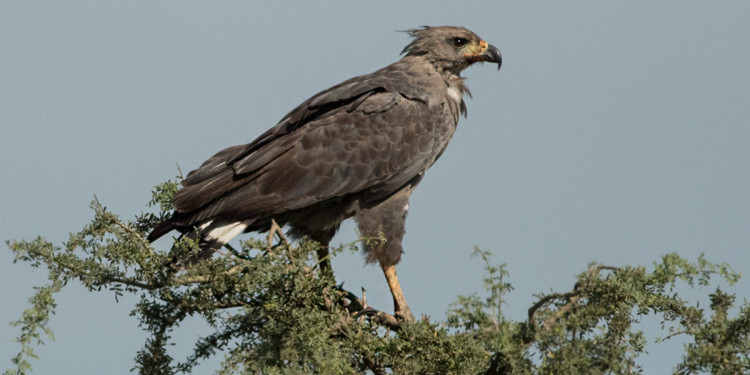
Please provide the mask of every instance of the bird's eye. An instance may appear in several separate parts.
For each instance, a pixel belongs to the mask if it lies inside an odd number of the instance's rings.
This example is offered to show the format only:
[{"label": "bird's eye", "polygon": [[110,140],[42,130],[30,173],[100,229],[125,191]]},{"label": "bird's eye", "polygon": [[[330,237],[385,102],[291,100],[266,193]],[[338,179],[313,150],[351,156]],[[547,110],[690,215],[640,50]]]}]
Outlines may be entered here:
[{"label": "bird's eye", "polygon": [[456,37],[457,38],[453,38],[453,43],[454,47],[463,47],[468,41],[468,40],[464,38]]}]

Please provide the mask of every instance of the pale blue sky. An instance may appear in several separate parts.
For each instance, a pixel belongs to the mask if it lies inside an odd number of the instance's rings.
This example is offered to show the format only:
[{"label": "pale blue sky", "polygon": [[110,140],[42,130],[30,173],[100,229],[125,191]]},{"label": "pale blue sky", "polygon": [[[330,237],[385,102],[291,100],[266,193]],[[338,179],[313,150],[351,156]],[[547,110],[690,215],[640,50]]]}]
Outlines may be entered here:
[{"label": "pale blue sky", "polygon": [[[482,263],[468,257],[474,245],[495,252],[497,262],[507,262],[515,290],[508,297],[506,310],[513,319],[523,320],[536,292],[571,289],[575,276],[592,260],[614,265],[649,265],[663,253],[676,252],[693,259],[704,251],[710,260],[729,262],[738,270],[750,273],[750,1],[632,1],[620,3],[593,1],[555,2],[523,1],[417,1],[275,3],[155,1],[0,1],[0,239],[31,239],[39,234],[59,244],[89,221],[94,193],[111,210],[128,219],[143,210],[152,186],[176,175],[176,162],[187,172],[226,146],[249,142],[308,96],[355,75],[368,73],[395,61],[409,38],[398,31],[424,25],[466,25],[503,52],[504,64],[500,73],[491,65],[473,67],[464,73],[475,98],[467,100],[468,112],[445,155],[428,173],[411,200],[403,260],[397,269],[413,312],[441,318],[456,296],[481,290]],[[58,340],[37,350],[43,360],[33,362],[37,374],[127,374],[145,337],[128,314],[135,299],[116,301],[110,294],[91,294],[74,285],[58,296],[58,312],[51,322]],[[18,318],[34,285],[44,283],[44,273],[12,262],[10,251],[0,251],[0,280],[4,307],[0,311],[0,368],[6,368],[18,348],[9,341],[19,333],[5,323]],[[390,310],[391,299],[379,268],[364,265],[360,255],[345,253],[333,261],[337,278],[353,291],[365,286],[371,304]],[[647,373],[666,373],[679,361],[679,341],[649,348],[651,355],[643,360]],[[178,359],[204,329],[197,322],[176,334]],[[355,238],[353,226],[345,224],[335,242],[347,242]],[[744,278],[734,290],[750,297],[750,278]]]}]

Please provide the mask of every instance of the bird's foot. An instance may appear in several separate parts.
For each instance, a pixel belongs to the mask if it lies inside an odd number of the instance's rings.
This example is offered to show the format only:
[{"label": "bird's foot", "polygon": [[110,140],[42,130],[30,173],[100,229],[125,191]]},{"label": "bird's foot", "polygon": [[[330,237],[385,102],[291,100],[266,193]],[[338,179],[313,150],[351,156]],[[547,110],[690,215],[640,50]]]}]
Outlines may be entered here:
[{"label": "bird's foot", "polygon": [[413,322],[414,318],[408,306],[401,288],[395,269],[394,264],[382,267],[392,294],[394,303],[394,316],[400,320],[406,322]]},{"label": "bird's foot", "polygon": [[395,308],[394,315],[398,320],[406,322],[413,322],[414,318],[408,306],[405,301],[403,301],[403,305],[399,306],[398,304]]}]

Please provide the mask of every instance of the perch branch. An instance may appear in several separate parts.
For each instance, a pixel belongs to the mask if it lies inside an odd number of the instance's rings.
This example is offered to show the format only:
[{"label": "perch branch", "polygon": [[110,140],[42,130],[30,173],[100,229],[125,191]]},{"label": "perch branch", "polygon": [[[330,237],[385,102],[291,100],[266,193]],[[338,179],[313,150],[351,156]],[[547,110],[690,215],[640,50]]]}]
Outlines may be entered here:
[{"label": "perch branch", "polygon": [[383,312],[373,308],[369,307],[358,312],[353,315],[355,320],[361,317],[366,316],[376,323],[396,331],[400,329],[403,322],[394,316],[390,314]]}]

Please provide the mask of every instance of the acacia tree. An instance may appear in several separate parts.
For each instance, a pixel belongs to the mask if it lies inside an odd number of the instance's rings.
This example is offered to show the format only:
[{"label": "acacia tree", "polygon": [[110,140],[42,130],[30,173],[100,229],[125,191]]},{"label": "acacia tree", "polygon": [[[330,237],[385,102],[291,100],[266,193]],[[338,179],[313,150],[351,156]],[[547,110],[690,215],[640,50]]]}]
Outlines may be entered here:
[{"label": "acacia tree", "polygon": [[[679,374],[706,372],[717,374],[750,374],[750,305],[746,302],[730,312],[737,296],[717,288],[710,296],[710,310],[704,310],[695,303],[681,298],[674,290],[680,286],[708,285],[715,275],[733,284],[740,276],[725,264],[714,264],[701,257],[692,262],[671,253],[660,258],[649,271],[644,266],[614,267],[593,263],[577,276],[577,281],[571,290],[537,295],[525,321],[512,321],[502,314],[504,295],[512,289],[505,266],[492,264],[491,253],[475,249],[474,254],[485,261],[484,293],[458,297],[448,310],[446,321],[420,320],[406,323],[367,304],[366,300],[336,285],[329,272],[320,272],[314,242],[288,243],[277,225],[272,228],[267,241],[248,240],[237,249],[228,246],[223,255],[179,270],[164,265],[198,250],[196,243],[183,238],[169,251],[156,250],[144,239],[148,232],[169,214],[176,183],[168,182],[156,187],[149,205],[153,211],[126,222],[95,200],[92,204],[94,219],[60,247],[41,239],[8,242],[18,261],[48,269],[49,284],[37,287],[28,308],[14,325],[21,330],[16,340],[21,347],[6,374],[29,374],[35,347],[51,334],[48,325],[55,306],[54,294],[75,280],[92,292],[140,295],[140,300],[132,310],[150,336],[135,356],[133,369],[142,374],[166,374],[189,373],[198,363],[220,353],[227,354],[216,374],[617,374],[640,373],[638,358],[645,353],[646,339],[634,324],[647,315],[657,316],[662,322],[665,340],[679,335],[691,337],[682,360],[673,371]],[[188,316],[200,316],[214,331],[196,341],[191,355],[177,360],[168,353],[171,335]]]}]

